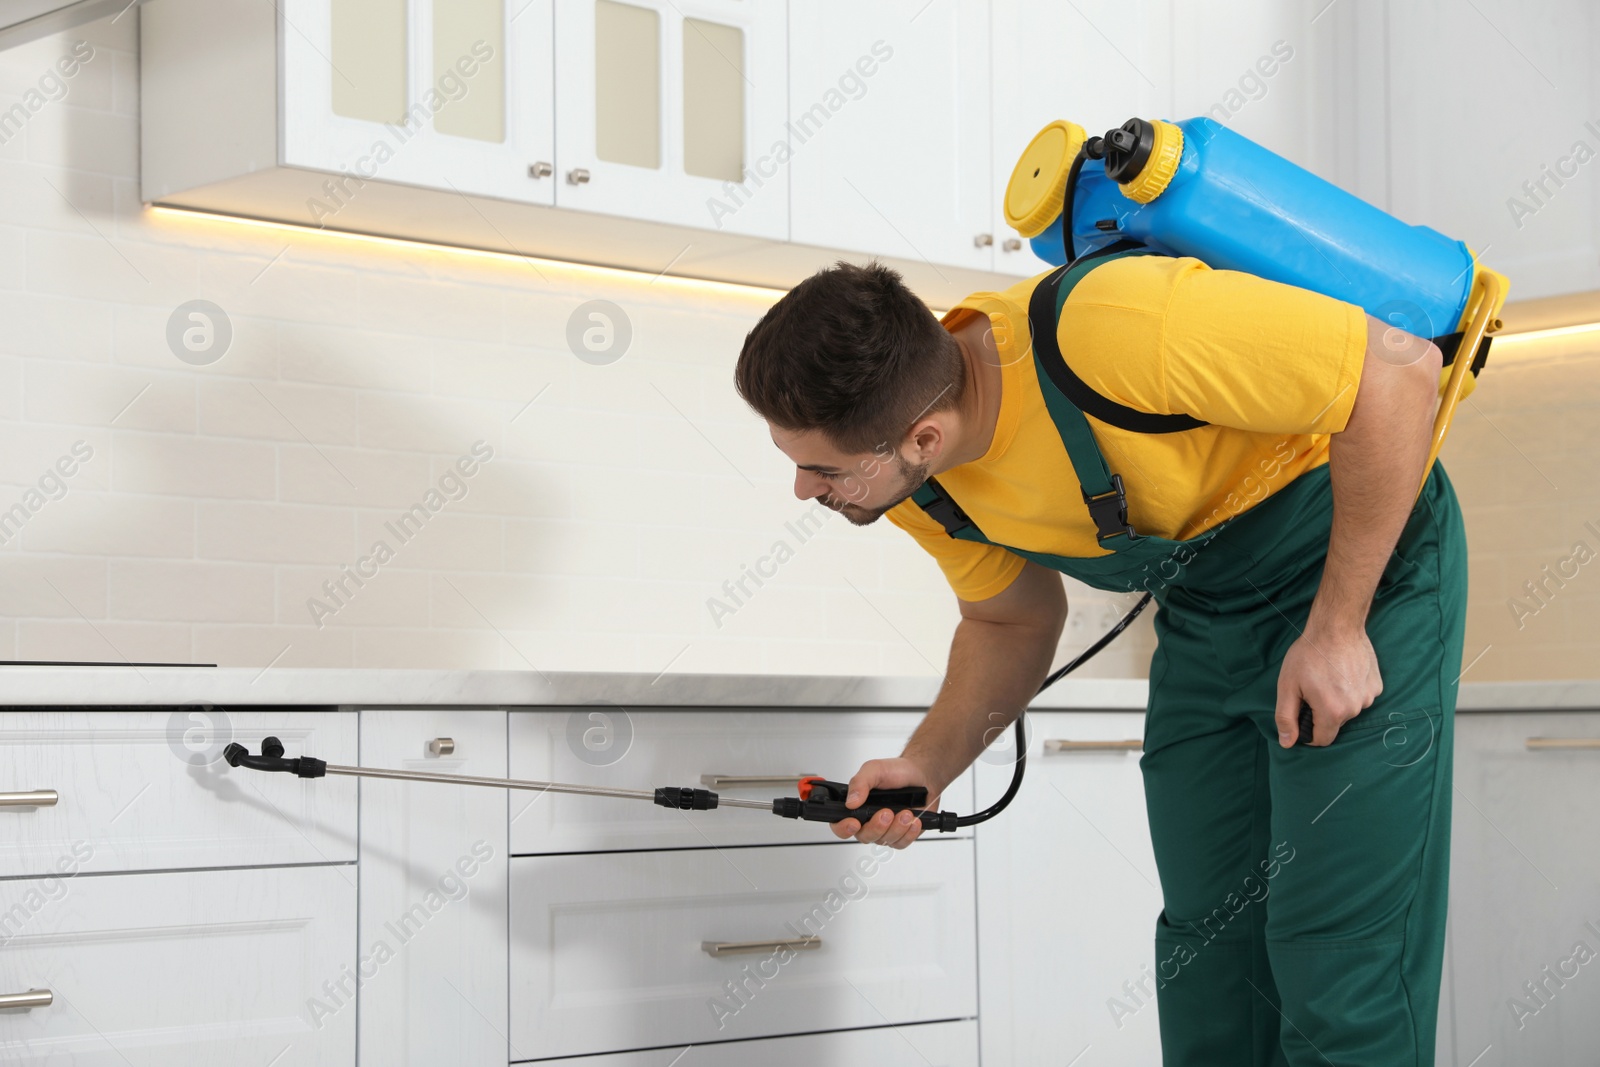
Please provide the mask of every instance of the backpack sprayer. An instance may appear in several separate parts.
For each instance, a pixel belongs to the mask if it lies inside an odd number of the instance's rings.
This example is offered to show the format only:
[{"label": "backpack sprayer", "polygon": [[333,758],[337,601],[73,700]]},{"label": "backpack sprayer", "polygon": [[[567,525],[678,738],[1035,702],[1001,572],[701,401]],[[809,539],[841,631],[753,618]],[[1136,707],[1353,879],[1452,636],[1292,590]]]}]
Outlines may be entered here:
[{"label": "backpack sprayer", "polygon": [[[1507,279],[1479,263],[1468,247],[1427,227],[1409,225],[1203,116],[1176,123],[1135,118],[1101,137],[1088,137],[1079,125],[1057,120],[1040,131],[1023,152],[1007,185],[1005,217],[1041,259],[1059,266],[1120,241],[1135,241],[1164,254],[1195,257],[1213,268],[1242,271],[1355,304],[1382,321],[1437,344],[1445,359],[1427,467],[1436,459],[1459,401],[1473,391],[1506,298]],[[767,802],[728,798],[697,787],[662,787],[652,791],[336,765],[308,756],[286,758],[279,738],[264,738],[259,756],[235,742],[223,750],[229,765],[308,778],[339,775],[644,800],[681,811],[734,807],[768,810],[781,817],[831,823],[854,817],[864,824],[880,810],[916,810],[924,828],[945,832],[987,821],[1005,809],[1020,789],[1025,767],[1025,711],[1015,720],[1016,756],[1012,781],[998,801],[973,815],[928,810],[926,788],[872,789],[860,807],[846,808],[847,785],[815,776],[797,781],[797,795]],[[1148,591],[1109,632],[1042,683],[1039,693],[1089,660],[1126,629],[1152,600]],[[1301,704],[1300,743],[1312,740],[1311,708]]]}]

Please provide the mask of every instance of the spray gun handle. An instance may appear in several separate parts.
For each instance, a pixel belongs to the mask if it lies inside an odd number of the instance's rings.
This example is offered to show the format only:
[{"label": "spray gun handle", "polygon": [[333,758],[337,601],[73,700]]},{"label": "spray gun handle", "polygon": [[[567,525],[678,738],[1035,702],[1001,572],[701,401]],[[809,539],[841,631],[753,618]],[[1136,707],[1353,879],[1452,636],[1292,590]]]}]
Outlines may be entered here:
[{"label": "spray gun handle", "polygon": [[853,818],[865,825],[880,810],[912,810],[926,829],[942,832],[952,832],[958,829],[956,813],[924,810],[927,803],[927,789],[920,786],[870,790],[864,802],[856,808],[846,807],[848,785],[815,777],[802,779],[799,785],[800,797],[776,798],[772,804],[772,811],[781,817],[831,823]]}]

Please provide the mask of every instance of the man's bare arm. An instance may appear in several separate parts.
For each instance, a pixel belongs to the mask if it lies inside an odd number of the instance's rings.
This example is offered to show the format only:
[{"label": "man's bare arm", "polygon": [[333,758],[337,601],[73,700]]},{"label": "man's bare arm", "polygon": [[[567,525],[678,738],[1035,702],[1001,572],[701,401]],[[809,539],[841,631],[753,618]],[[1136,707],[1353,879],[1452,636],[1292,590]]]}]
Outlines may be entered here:
[{"label": "man's bare arm", "polygon": [[[870,789],[924,784],[929,790],[930,806],[936,806],[938,795],[975,760],[982,750],[1015,720],[1046,676],[1066,619],[1067,603],[1060,575],[1030,561],[1018,577],[1005,591],[985,601],[960,601],[961,619],[954,634],[944,687],[898,759],[869,760],[850,781],[850,806],[858,805]],[[902,847],[919,837],[922,827],[907,813],[882,812],[865,827],[852,818],[833,825],[836,835]]]},{"label": "man's bare arm", "polygon": [[1364,628],[1376,588],[1413,506],[1423,477],[1442,356],[1435,345],[1368,317],[1368,342],[1359,387],[1345,430],[1332,435],[1329,464],[1333,498],[1332,528],[1325,567],[1304,631],[1287,653],[1279,678],[1275,718],[1283,747],[1291,747],[1298,735],[1298,710],[1302,699],[1312,706],[1315,725],[1313,745],[1331,744],[1342,725],[1371,705],[1383,689],[1376,656]]}]

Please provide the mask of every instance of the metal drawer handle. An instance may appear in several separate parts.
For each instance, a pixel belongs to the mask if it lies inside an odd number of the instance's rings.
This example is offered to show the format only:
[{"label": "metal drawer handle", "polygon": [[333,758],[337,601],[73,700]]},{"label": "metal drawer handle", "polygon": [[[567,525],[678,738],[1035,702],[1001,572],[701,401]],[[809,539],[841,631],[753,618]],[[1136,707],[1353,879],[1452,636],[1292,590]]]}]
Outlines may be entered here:
[{"label": "metal drawer handle", "polygon": [[1526,747],[1530,750],[1579,750],[1600,749],[1600,738],[1531,738],[1526,738]]},{"label": "metal drawer handle", "polygon": [[818,949],[823,945],[820,935],[796,939],[784,939],[724,942],[701,941],[701,950],[714,957],[738,954],[750,954],[776,952],[786,948],[793,950],[809,950]]},{"label": "metal drawer handle", "polygon": [[1078,741],[1058,739],[1047,739],[1043,743],[1045,753],[1058,752],[1091,751],[1142,751],[1143,743],[1141,739],[1089,741]]},{"label": "metal drawer handle", "polygon": [[33,989],[23,993],[0,994],[0,1009],[28,1010],[37,1007],[46,1007],[51,1005],[53,1001],[53,993],[47,989]]},{"label": "metal drawer handle", "polygon": [[590,172],[584,168],[575,168],[568,171],[566,179],[569,185],[579,185],[588,183],[590,180]]},{"label": "metal drawer handle", "polygon": [[553,166],[550,162],[540,162],[530,164],[528,170],[529,177],[536,180],[550,177],[553,173]]},{"label": "metal drawer handle", "polygon": [[55,790],[36,790],[16,792],[0,792],[0,807],[46,807],[56,805],[59,799],[58,794]]},{"label": "metal drawer handle", "polygon": [[439,757],[452,755],[455,750],[455,743],[452,738],[441,737],[432,739],[427,744],[427,751],[430,756]]},{"label": "metal drawer handle", "polygon": [[776,788],[793,787],[803,778],[815,775],[798,774],[786,776],[776,775],[754,775],[748,776],[709,774],[702,774],[699,781],[708,788],[726,788],[745,787]]}]

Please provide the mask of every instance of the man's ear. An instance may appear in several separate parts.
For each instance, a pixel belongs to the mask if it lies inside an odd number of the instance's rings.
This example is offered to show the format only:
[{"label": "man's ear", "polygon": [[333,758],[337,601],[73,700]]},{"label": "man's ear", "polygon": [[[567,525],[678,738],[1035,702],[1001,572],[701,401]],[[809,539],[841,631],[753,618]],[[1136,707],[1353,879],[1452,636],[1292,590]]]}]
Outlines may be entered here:
[{"label": "man's ear", "polygon": [[929,415],[918,421],[908,432],[906,445],[910,449],[912,462],[919,465],[936,463],[948,443],[948,439],[943,421],[939,415]]}]

